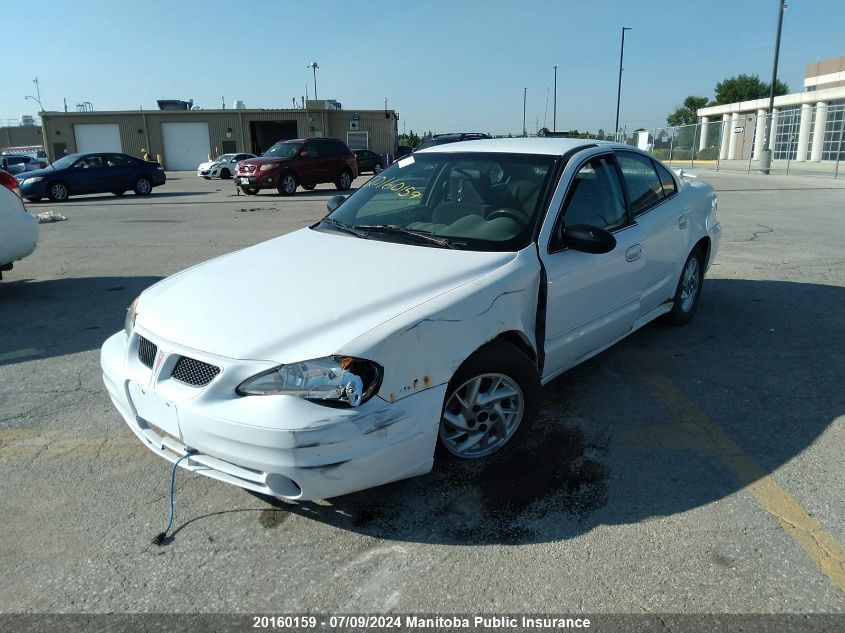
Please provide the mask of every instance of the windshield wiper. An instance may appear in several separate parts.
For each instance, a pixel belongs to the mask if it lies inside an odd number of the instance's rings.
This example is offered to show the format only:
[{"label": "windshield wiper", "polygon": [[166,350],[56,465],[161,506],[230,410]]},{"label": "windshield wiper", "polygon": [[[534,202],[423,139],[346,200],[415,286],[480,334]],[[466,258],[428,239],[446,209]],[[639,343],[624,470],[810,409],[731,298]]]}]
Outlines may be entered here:
[{"label": "windshield wiper", "polygon": [[419,242],[424,242],[434,244],[442,248],[457,249],[457,247],[446,238],[439,238],[425,231],[413,230],[390,224],[379,224],[377,225],[352,225],[353,228],[361,231],[374,232],[391,233],[405,235],[413,238]]},{"label": "windshield wiper", "polygon": [[368,235],[364,232],[357,230],[352,226],[330,217],[326,217],[320,220],[320,223],[325,223],[340,231],[351,234],[363,239],[367,239]]}]

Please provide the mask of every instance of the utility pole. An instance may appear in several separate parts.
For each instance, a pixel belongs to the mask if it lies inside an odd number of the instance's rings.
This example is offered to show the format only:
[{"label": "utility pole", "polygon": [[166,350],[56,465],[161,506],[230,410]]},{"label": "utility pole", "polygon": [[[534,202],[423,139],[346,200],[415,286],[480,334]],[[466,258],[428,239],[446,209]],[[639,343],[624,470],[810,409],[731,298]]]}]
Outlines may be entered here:
[{"label": "utility pole", "polygon": [[527,88],[524,88],[524,92],[523,113],[523,137],[527,137],[526,122],[526,112],[527,92]]},{"label": "utility pole", "polygon": [[33,81],[36,87],[37,100],[38,100],[39,105],[42,109],[43,111],[43,105],[42,107],[41,100],[39,82],[38,78],[36,77]]},{"label": "utility pole", "polygon": [[770,174],[770,169],[772,158],[771,140],[772,132],[771,128],[773,117],[773,105],[775,93],[781,36],[783,15],[787,8],[787,3],[783,0],[778,0],[778,17],[773,64],[767,119],[765,127],[765,139],[764,148],[761,158],[761,162],[760,171],[765,174]]},{"label": "utility pole", "polygon": [[316,70],[320,67],[316,61],[312,61],[307,67],[312,69],[313,73],[314,81],[314,99],[316,100],[318,99],[317,95],[317,91]]},{"label": "utility pole", "polygon": [[553,109],[553,132],[556,132],[556,108],[557,86],[557,65],[554,65],[554,86]]},{"label": "utility pole", "polygon": [[622,27],[622,33],[618,83],[616,117],[614,131],[614,136],[617,141],[619,140],[619,119],[621,95],[621,86],[623,67],[624,49],[625,31],[632,30],[632,27]]}]

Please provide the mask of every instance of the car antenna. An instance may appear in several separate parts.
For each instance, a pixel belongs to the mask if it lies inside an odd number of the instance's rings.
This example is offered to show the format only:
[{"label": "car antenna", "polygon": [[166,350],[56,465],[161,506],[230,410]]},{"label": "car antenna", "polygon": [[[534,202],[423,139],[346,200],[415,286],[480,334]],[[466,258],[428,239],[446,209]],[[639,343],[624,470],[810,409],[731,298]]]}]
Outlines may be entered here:
[{"label": "car antenna", "polygon": [[185,454],[175,461],[172,467],[171,474],[169,492],[169,509],[167,526],[164,531],[156,535],[152,541],[153,545],[162,546],[168,544],[174,540],[173,536],[168,537],[167,533],[169,532],[172,526],[174,517],[174,494],[176,471],[180,462],[198,452],[196,449],[188,448]]}]

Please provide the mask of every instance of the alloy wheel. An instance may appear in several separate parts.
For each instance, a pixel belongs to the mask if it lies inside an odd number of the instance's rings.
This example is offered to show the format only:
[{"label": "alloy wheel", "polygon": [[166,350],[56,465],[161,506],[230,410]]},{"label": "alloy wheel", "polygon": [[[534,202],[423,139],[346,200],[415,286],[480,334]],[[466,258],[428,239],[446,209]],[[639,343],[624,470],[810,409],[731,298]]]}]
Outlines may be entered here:
[{"label": "alloy wheel", "polygon": [[522,391],[517,383],[508,376],[497,373],[486,373],[472,377],[453,392],[443,411],[439,433],[445,448],[451,453],[462,458],[479,458],[491,454],[503,446],[514,434],[523,418],[525,405]]},{"label": "alloy wheel", "polygon": [[697,299],[700,284],[699,273],[699,263],[697,257],[691,257],[688,262],[684,270],[680,293],[681,305],[681,309],[686,313],[691,311]]}]

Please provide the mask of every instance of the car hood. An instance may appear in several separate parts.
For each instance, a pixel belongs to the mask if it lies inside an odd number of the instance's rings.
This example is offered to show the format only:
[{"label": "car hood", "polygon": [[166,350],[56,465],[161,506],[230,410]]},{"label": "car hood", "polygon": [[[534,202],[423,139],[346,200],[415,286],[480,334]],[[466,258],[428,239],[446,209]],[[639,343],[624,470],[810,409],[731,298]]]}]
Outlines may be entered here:
[{"label": "car hood", "polygon": [[257,158],[246,159],[239,161],[239,164],[244,165],[255,165],[259,166],[263,164],[270,163],[274,163],[285,162],[293,159],[289,157],[255,157]]},{"label": "car hood", "polygon": [[198,169],[208,169],[214,166],[215,165],[220,164],[220,161],[208,161],[198,165]]},{"label": "car hood", "polygon": [[54,175],[58,172],[62,172],[65,170],[57,170],[51,166],[41,169],[34,170],[23,172],[15,175],[22,178],[29,178],[41,176],[45,177]]},{"label": "car hood", "polygon": [[428,300],[489,273],[514,258],[516,253],[462,251],[393,243],[304,229],[201,264],[161,281],[144,292],[139,300],[136,327],[153,335],[200,351],[236,359],[271,360],[282,364],[338,353],[343,345],[392,318]]}]

